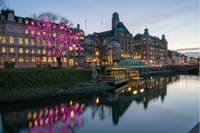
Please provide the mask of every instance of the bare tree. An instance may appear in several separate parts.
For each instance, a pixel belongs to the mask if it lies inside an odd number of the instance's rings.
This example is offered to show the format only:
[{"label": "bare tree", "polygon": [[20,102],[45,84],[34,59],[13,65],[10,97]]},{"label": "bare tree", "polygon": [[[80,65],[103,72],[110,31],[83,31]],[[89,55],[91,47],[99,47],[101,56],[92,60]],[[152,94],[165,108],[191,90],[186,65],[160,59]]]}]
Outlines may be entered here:
[{"label": "bare tree", "polygon": [[69,26],[70,28],[71,26],[72,28],[73,24],[70,20],[65,17],[61,17],[60,22],[65,24]]},{"label": "bare tree", "polygon": [[54,22],[63,23],[69,26],[70,27],[74,26],[73,25],[73,24],[68,18],[61,16],[58,15],[52,12],[45,12],[41,13],[37,15],[38,14],[34,14],[33,13],[32,18],[40,20],[49,21]]}]

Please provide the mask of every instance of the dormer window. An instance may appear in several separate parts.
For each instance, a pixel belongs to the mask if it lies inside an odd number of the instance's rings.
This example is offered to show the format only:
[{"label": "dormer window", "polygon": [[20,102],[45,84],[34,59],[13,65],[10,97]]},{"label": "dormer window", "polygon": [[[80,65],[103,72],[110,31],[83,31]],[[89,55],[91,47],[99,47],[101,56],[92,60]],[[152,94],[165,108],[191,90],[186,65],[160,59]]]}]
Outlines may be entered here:
[{"label": "dormer window", "polygon": [[9,13],[8,16],[8,17],[7,21],[14,22],[15,22],[14,18],[14,14],[13,13]]},{"label": "dormer window", "polygon": [[5,16],[3,15],[1,15],[1,21],[5,21]]},{"label": "dormer window", "polygon": [[18,18],[18,23],[22,23],[22,18]]},{"label": "dormer window", "polygon": [[28,24],[29,23],[28,20],[25,20],[25,24]]}]

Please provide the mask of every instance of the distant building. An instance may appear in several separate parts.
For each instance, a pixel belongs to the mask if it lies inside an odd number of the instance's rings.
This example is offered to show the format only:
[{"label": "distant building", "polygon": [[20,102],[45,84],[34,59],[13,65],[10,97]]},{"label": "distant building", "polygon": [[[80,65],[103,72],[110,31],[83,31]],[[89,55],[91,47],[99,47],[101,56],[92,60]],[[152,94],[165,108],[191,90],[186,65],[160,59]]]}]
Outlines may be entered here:
[{"label": "distant building", "polygon": [[[2,10],[0,16],[0,66],[4,66],[4,63],[9,62],[13,62],[15,65],[15,67],[27,67],[48,66],[55,66],[57,65],[56,61],[56,57],[51,57],[47,55],[53,51],[43,46],[43,42],[44,44],[46,40],[41,40],[40,42],[36,42],[33,38],[30,37],[30,31],[25,28],[26,24],[30,24],[34,22],[34,19],[30,18],[25,18],[17,16],[15,16],[15,12],[12,10]],[[71,66],[80,65],[84,63],[84,57],[83,53],[77,53],[73,51],[68,50],[67,53],[69,54],[64,55],[62,59],[62,65],[66,67]],[[82,32],[82,39],[84,39],[84,32],[80,29],[78,24],[78,27],[71,30],[75,31],[74,32],[78,31]],[[51,33],[53,34],[51,35],[56,37],[56,33]]]},{"label": "distant building", "polygon": [[151,36],[148,31],[148,29],[145,29],[143,34],[136,34],[133,39],[134,59],[141,60],[146,64],[149,65],[166,65],[167,63],[167,53],[168,43],[166,39],[165,40],[165,35],[162,35],[162,38],[160,39],[157,37]]},{"label": "distant building", "polygon": [[122,22],[121,23],[119,17],[118,13],[114,12],[112,16],[112,29],[104,32],[96,33],[91,34],[93,35],[88,35],[85,40],[86,57],[86,63],[92,63],[96,62],[98,64],[109,65],[113,65],[117,64],[120,60],[122,58],[133,58],[133,54],[132,39],[133,38],[132,35],[125,26]]},{"label": "distant building", "polygon": [[[118,64],[119,60],[127,58],[132,59],[142,60],[145,64],[150,65],[163,65],[167,64],[167,51],[168,43],[166,39],[164,34],[160,40],[158,37],[151,36],[146,28],[144,34],[137,34],[133,37],[132,35],[123,23],[124,22],[120,22],[119,16],[118,13],[114,12],[112,16],[112,29],[104,32],[96,33],[87,36],[86,39],[86,43],[85,45],[87,50],[89,46],[93,51],[94,52],[90,51],[85,50],[90,53],[94,55],[92,56],[86,56],[86,61],[91,62],[89,63],[95,62],[98,64],[102,64],[113,65]],[[96,55],[94,54],[97,53]]]}]

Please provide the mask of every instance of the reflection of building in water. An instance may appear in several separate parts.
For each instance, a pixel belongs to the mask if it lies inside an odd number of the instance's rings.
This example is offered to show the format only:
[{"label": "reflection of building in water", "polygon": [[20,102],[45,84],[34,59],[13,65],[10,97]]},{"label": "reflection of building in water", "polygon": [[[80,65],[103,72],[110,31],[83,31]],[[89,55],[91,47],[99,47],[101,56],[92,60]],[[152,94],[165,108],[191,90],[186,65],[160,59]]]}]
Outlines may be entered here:
[{"label": "reflection of building in water", "polygon": [[68,107],[66,104],[62,103],[53,107],[48,108],[46,107],[42,109],[35,110],[29,111],[25,111],[13,113],[3,114],[2,117],[2,121],[4,129],[4,132],[8,132],[8,133],[12,132],[15,133],[20,131],[20,129],[28,127],[29,128],[31,132],[52,132],[57,131],[59,132],[61,130],[65,132],[72,132],[73,128],[83,124],[83,119],[82,121],[81,114],[84,112],[85,108],[85,104],[73,103],[71,100]]},{"label": "reflection of building in water", "polygon": [[179,77],[178,76],[166,77],[159,76],[155,77],[150,77],[146,79],[135,81],[129,82],[129,86],[126,90],[122,90],[123,95],[133,96],[135,97],[134,100],[138,103],[143,103],[145,109],[147,109],[149,101],[150,101],[156,98],[161,98],[161,101],[164,101],[164,99],[167,94],[167,84],[170,84],[168,83],[173,82],[179,79]]},{"label": "reflection of building in water", "polygon": [[19,112],[9,113],[2,113],[2,123],[4,132],[19,132],[23,128],[29,127],[31,130],[33,129],[41,132],[50,128],[49,125],[51,123],[54,129],[59,130],[62,128],[72,131],[73,127],[70,126],[71,120],[77,116],[75,120],[73,125],[77,125],[77,126],[81,125],[82,118],[81,114],[87,109],[91,113],[92,118],[99,117],[102,121],[106,118],[110,117],[112,120],[114,125],[118,124],[120,119],[133,101],[135,101],[140,104],[143,104],[145,109],[147,109],[149,102],[160,97],[163,102],[167,92],[167,84],[179,80],[179,76],[164,77],[162,76],[160,77],[150,77],[147,79],[140,80],[138,81],[130,82],[128,88],[123,90],[120,94],[110,94],[102,96],[86,95],[81,95],[70,97],[65,98],[68,104],[59,104],[56,106],[48,107],[50,108],[36,109],[31,111],[27,110]]}]

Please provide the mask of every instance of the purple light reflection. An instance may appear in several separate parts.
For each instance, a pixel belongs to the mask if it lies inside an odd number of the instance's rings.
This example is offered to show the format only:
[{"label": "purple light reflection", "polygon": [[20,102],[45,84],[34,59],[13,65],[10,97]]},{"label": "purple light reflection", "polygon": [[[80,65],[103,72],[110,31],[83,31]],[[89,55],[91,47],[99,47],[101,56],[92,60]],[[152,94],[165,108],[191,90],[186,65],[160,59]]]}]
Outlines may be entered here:
[{"label": "purple light reflection", "polygon": [[83,121],[81,117],[81,114],[84,112],[85,108],[85,104],[74,103],[69,107],[68,107],[63,103],[61,103],[58,107],[58,105],[52,108],[48,108],[46,107],[42,110],[44,113],[39,115],[34,119],[30,120],[28,123],[30,130],[31,133],[46,132],[54,132],[54,130],[61,132],[65,132],[70,133],[74,127],[83,125]]}]

